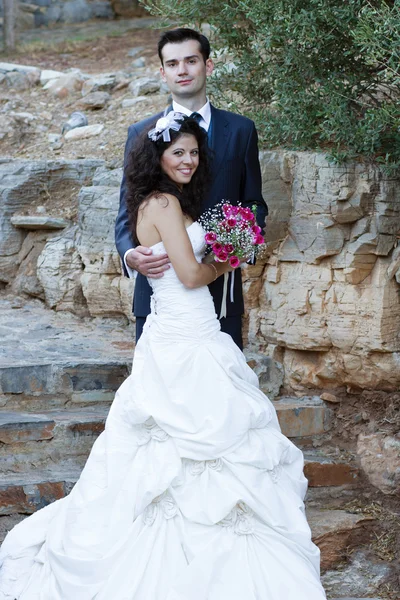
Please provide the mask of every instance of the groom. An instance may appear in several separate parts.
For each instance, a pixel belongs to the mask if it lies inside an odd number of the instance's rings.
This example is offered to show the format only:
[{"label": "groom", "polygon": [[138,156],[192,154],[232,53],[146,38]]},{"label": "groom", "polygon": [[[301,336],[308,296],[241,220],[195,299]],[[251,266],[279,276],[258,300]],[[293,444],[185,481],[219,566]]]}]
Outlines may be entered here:
[{"label": "groom", "polygon": [[[161,77],[170,89],[173,99],[172,106],[167,109],[194,116],[207,132],[211,156],[211,181],[208,194],[204,201],[205,210],[223,201],[250,207],[257,205],[257,223],[264,228],[267,208],[262,196],[260,166],[258,156],[257,133],[253,122],[242,116],[215,108],[208,100],[206,94],[206,78],[212,73],[214,66],[210,54],[210,46],[207,38],[195,30],[180,28],[163,33],[158,44],[158,52],[161,62]],[[124,175],[121,186],[120,207],[116,222],[115,233],[116,245],[123,262],[125,274],[132,276],[137,272],[134,296],[134,313],[136,317],[136,340],[140,337],[145,320],[150,311],[151,289],[145,277],[160,278],[170,266],[167,254],[153,256],[151,249],[141,246],[134,247],[128,224],[128,216],[125,200],[126,184]],[[240,269],[230,274],[229,288],[233,285],[233,295],[229,289],[225,317],[221,318],[221,330],[231,335],[237,346],[242,349],[241,319],[244,309],[241,273]],[[162,114],[160,113],[129,127],[125,153],[125,161],[137,138],[144,129],[149,129]],[[216,313],[220,316],[223,291],[223,278],[221,277],[208,287],[214,299]]]}]

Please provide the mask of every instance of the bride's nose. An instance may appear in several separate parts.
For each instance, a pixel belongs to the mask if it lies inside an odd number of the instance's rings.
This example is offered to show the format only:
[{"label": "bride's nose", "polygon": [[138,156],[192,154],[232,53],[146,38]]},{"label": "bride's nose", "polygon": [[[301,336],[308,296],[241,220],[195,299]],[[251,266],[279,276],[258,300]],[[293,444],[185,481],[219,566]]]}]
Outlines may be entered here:
[{"label": "bride's nose", "polygon": [[186,164],[191,165],[193,164],[193,157],[190,153],[186,153],[183,158],[183,162]]}]

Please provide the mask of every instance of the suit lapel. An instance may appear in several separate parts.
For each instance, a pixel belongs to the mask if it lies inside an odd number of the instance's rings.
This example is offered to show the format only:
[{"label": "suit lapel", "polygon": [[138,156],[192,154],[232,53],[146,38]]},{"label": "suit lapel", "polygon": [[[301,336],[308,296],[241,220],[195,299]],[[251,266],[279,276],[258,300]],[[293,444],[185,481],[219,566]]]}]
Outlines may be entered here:
[{"label": "suit lapel", "polygon": [[222,162],[226,156],[227,150],[231,135],[229,124],[222,112],[211,105],[211,126],[212,128],[210,144],[210,148],[212,152],[211,163],[212,178],[214,179],[220,168]]}]

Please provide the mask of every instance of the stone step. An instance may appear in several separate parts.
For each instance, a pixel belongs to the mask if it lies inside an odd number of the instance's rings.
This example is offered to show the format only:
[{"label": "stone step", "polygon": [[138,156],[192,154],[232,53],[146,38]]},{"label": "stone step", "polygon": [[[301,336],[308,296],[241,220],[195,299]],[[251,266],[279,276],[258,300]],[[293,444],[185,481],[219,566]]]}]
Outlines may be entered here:
[{"label": "stone step", "polygon": [[124,319],[111,318],[107,319],[81,319],[67,312],[57,312],[44,309],[40,302],[0,298],[0,406],[9,410],[39,411],[63,406],[67,403],[83,406],[112,401],[115,392],[130,372],[134,348],[134,334],[132,326]]},{"label": "stone step", "polygon": [[276,400],[273,403],[277,411],[280,424],[283,432],[287,437],[294,438],[307,438],[325,433],[331,429],[333,420],[333,412],[319,396],[297,398],[289,397],[283,397]]},{"label": "stone step", "polygon": [[0,482],[0,516],[8,516],[20,514],[30,514],[42,508],[52,502],[64,497],[70,492],[80,475],[82,469],[76,469],[64,472],[56,471],[47,471],[41,472],[36,470],[28,474],[15,474],[3,476]]},{"label": "stone step", "polygon": [[321,570],[331,569],[347,558],[351,550],[359,547],[363,544],[368,542],[371,536],[371,526],[374,521],[371,517],[360,514],[351,513],[343,510],[327,510],[312,508],[307,508],[307,518],[312,531],[313,542],[318,546],[321,552]]},{"label": "stone step", "polygon": [[61,465],[63,469],[71,469],[82,468],[92,447],[95,440],[103,430],[108,408],[100,405],[89,409],[59,410],[37,413],[0,412],[0,473],[26,473],[35,469],[48,470]]},{"label": "stone step", "polygon": [[[71,464],[82,466],[96,438],[103,429],[109,406],[99,404],[88,408],[43,411],[39,413],[23,413],[16,411],[0,411],[0,472],[21,472],[29,470],[33,466],[44,468],[49,464],[70,460]],[[276,403],[278,417],[282,424],[283,433],[291,437],[305,430],[305,414],[308,415],[311,423],[318,422],[325,407],[311,405],[304,407],[300,398],[297,406],[293,400],[288,409],[288,403]],[[335,485],[335,480],[344,482],[351,478],[351,472],[344,466],[329,463],[326,458],[325,464],[309,461],[307,468],[313,485]],[[318,414],[313,418],[314,409]],[[300,423],[296,424],[296,418],[300,419]],[[291,413],[290,419],[287,412]]]},{"label": "stone step", "polygon": [[314,488],[345,486],[350,487],[358,487],[361,482],[360,470],[354,462],[352,457],[341,458],[336,457],[334,450],[329,454],[329,449],[325,448],[322,450],[309,450],[304,452],[305,464],[304,473],[308,480],[308,486]]}]

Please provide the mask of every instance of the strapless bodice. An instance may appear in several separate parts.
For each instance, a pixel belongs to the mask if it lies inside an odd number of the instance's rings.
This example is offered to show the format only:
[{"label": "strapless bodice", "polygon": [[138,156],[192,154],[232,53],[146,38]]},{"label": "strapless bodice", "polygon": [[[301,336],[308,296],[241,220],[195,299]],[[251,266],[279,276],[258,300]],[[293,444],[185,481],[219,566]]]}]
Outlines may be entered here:
[{"label": "strapless bodice", "polygon": [[[190,336],[194,339],[202,338],[220,330],[220,325],[216,315],[213,301],[207,286],[191,289],[185,287],[179,279],[172,264],[161,279],[148,278],[153,291],[151,306],[151,314],[148,320],[152,325],[157,324],[157,329],[165,335],[173,337],[177,334],[186,337]],[[193,249],[196,260],[200,263],[204,255],[205,248],[204,231],[201,225],[196,221],[186,229]],[[154,255],[167,253],[163,241],[151,246]]]}]

